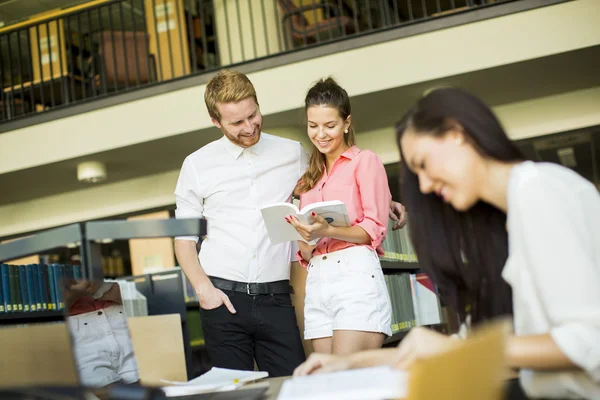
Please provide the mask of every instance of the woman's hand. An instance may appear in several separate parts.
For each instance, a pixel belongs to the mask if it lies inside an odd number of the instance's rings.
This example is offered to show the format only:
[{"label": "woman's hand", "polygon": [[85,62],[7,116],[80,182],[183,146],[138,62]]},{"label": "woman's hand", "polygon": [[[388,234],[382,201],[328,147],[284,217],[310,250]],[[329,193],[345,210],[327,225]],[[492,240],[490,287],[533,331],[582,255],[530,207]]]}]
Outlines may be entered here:
[{"label": "woman's hand", "polygon": [[350,368],[350,363],[347,357],[339,356],[328,354],[312,353],[304,363],[303,363],[294,370],[293,376],[302,376],[312,374],[333,372],[338,371],[345,370]]},{"label": "woman's hand", "polygon": [[313,223],[309,225],[301,222],[294,216],[290,216],[286,217],[286,221],[292,225],[302,237],[305,241],[311,241],[315,239],[319,239],[323,237],[327,237],[331,236],[328,233],[331,228],[331,226],[324,218],[319,215],[312,213],[311,215]]},{"label": "woman's hand", "polygon": [[451,348],[457,339],[453,339],[448,336],[423,327],[414,327],[399,344],[395,362],[391,365],[397,369],[401,369],[405,370],[410,368],[414,362],[420,359],[424,359],[444,352]]}]

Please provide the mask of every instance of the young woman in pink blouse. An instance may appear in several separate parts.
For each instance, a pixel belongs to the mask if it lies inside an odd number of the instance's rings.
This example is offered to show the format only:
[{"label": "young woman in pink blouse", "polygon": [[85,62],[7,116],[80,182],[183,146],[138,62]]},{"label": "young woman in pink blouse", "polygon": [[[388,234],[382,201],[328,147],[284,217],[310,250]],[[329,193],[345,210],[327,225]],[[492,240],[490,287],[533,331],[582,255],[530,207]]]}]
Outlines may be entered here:
[{"label": "young woman in pink blouse", "polygon": [[320,239],[314,247],[299,241],[298,260],[308,269],[305,304],[305,339],[311,339],[315,351],[320,353],[347,354],[362,350],[380,347],[386,335],[391,335],[391,305],[379,259],[382,252],[382,243],[385,238],[391,198],[385,169],[380,159],[372,151],[362,150],[355,146],[355,139],[351,118],[351,105],[347,93],[332,78],[318,81],[308,92],[305,101],[308,135],[313,144],[313,150],[307,171],[299,181],[296,189],[302,207],[315,202],[339,200],[344,202],[351,222],[351,227],[333,227],[317,214],[312,216],[312,224],[306,225],[291,216],[285,219],[307,240]]}]

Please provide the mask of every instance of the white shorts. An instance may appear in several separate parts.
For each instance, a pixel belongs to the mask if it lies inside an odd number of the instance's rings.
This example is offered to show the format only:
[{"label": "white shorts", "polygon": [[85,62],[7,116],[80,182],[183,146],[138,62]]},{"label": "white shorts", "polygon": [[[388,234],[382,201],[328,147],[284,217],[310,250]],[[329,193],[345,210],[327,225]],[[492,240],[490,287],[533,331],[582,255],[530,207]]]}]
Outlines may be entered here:
[{"label": "white shorts", "polygon": [[391,304],[380,263],[376,252],[364,246],[356,246],[339,251],[313,257],[309,263],[304,311],[305,317],[305,339],[313,339],[333,336],[333,330],[351,330],[383,333],[391,337]]},{"label": "white shorts", "polygon": [[130,337],[124,309],[122,305],[114,305],[103,309],[67,317],[68,324],[73,340],[75,358],[82,385],[96,387],[102,387],[121,380],[125,383],[132,383],[139,380],[139,375]]}]

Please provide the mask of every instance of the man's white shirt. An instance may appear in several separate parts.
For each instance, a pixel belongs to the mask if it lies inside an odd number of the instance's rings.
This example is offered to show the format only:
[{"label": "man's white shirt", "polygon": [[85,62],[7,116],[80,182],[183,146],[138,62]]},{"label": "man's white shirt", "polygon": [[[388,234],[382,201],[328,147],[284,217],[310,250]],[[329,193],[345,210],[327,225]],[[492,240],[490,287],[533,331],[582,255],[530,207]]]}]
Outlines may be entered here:
[{"label": "man's white shirt", "polygon": [[[202,243],[199,255],[200,264],[207,275],[242,282],[267,282],[289,279],[293,243],[274,244],[270,242],[260,209],[267,204],[290,201],[295,185],[306,169],[309,157],[299,142],[262,133],[259,142],[253,146],[245,149],[234,144],[225,137],[210,143],[188,156],[183,164],[175,191],[176,199],[176,218],[206,218],[208,227],[206,239]],[[177,237],[178,240],[198,240],[198,237]]]}]

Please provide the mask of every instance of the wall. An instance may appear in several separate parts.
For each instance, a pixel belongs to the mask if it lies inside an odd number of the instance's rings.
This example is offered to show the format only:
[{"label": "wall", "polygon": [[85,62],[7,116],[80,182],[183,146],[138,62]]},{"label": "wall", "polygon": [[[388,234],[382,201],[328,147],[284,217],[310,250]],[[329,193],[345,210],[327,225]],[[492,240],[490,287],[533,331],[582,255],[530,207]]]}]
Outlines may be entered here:
[{"label": "wall", "polygon": [[[0,237],[18,233],[47,228],[69,223],[121,214],[170,205],[174,203],[173,191],[180,171],[175,170],[159,174],[33,200],[0,207]],[[499,106],[494,109],[512,139],[520,139],[586,127],[600,124],[600,87]],[[357,140],[359,147],[372,149],[379,155],[384,163],[391,163],[399,161],[399,156],[392,127],[359,134]],[[310,149],[304,130],[297,127],[270,129],[273,134],[301,141],[306,149]]]}]

